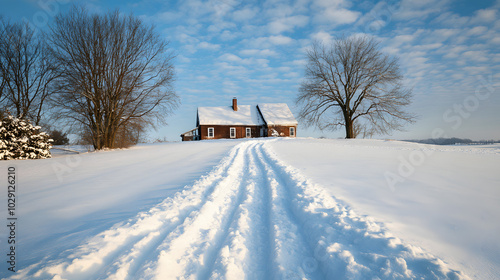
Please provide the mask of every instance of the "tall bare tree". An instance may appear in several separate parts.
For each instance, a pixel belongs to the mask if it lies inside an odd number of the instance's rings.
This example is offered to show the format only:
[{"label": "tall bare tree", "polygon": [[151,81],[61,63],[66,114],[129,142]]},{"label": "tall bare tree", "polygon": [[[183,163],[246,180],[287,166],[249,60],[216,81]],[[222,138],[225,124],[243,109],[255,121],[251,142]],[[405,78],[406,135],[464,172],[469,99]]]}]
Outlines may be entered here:
[{"label": "tall bare tree", "polygon": [[48,97],[52,92],[51,84],[57,76],[50,58],[45,40],[40,35],[36,35],[27,23],[11,23],[2,19],[0,22],[0,101],[2,101],[2,110],[8,110],[19,118],[29,118],[36,126],[40,123],[43,114],[46,101]]},{"label": "tall bare tree", "polygon": [[307,52],[308,61],[305,71],[305,79],[301,84],[296,102],[301,108],[299,118],[305,121],[307,125],[314,125],[322,129],[337,129],[344,126],[346,131],[346,138],[354,138],[361,133],[365,135],[386,134],[393,130],[401,130],[404,124],[415,120],[415,115],[405,112],[404,108],[411,103],[412,91],[404,88],[402,84],[403,78],[398,64],[398,60],[382,53],[378,43],[372,38],[363,36],[359,37],[338,38],[331,46],[315,42]]},{"label": "tall bare tree", "polygon": [[68,13],[56,16],[55,23],[51,28],[52,34],[50,41],[53,48],[52,52],[57,62],[60,77],[57,83],[58,95],[53,100],[61,117],[71,120],[83,130],[90,132],[91,141],[95,149],[112,148],[117,145],[116,140],[117,133],[125,126],[132,123],[147,123],[151,125],[164,121],[166,117],[178,105],[179,99],[173,89],[174,74],[173,57],[167,42],[155,33],[154,27],[148,25],[132,15],[125,16],[116,11],[101,15],[88,13],[84,8],[74,7]]}]

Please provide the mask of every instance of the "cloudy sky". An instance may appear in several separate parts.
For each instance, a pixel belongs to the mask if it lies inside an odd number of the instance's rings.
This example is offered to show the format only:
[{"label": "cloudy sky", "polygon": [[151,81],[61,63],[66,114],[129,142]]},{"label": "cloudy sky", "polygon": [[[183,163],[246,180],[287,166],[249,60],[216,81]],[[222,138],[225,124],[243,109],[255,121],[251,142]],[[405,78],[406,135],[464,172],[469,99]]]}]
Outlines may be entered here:
[{"label": "cloudy sky", "polygon": [[[230,106],[232,97],[237,97],[239,104],[256,104],[260,102],[286,102],[295,114],[299,111],[294,102],[304,71],[305,51],[313,40],[321,40],[327,43],[342,35],[368,34],[378,39],[384,52],[399,57],[407,86],[413,88],[414,102],[408,110],[419,115],[417,123],[406,126],[406,132],[395,132],[391,135],[381,135],[376,138],[410,139],[437,136],[461,137],[475,139],[500,139],[500,1],[440,0],[367,1],[315,0],[282,1],[278,0],[248,1],[227,0],[135,1],[128,0],[114,1],[87,0],[85,5],[91,12],[105,12],[116,8],[125,13],[132,13],[155,25],[158,32],[167,39],[177,56],[175,62],[177,77],[175,88],[183,103],[168,120],[169,125],[151,133],[151,137],[178,141],[180,134],[195,127],[196,107],[201,106]],[[26,20],[43,30],[50,23],[55,13],[68,10],[73,0],[0,0],[0,13],[14,21]],[[298,136],[344,137],[344,131],[322,132],[299,124]]]}]

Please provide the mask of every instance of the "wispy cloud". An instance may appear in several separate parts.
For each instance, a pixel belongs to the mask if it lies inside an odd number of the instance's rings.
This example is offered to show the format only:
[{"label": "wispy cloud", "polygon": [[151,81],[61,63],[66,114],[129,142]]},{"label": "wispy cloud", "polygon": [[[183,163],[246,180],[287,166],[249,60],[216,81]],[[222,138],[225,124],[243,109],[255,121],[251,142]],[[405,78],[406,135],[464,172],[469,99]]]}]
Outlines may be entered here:
[{"label": "wispy cloud", "polygon": [[231,16],[234,21],[237,22],[247,22],[250,20],[255,18],[258,14],[260,10],[258,7],[248,5],[240,9],[234,11]]},{"label": "wispy cloud", "polygon": [[273,36],[268,36],[255,38],[245,39],[242,41],[243,45],[249,46],[253,48],[271,48],[275,46],[283,45],[287,45],[293,43],[294,41],[295,40],[290,37],[282,35],[271,35]]},{"label": "wispy cloud", "polygon": [[326,44],[329,44],[333,42],[333,36],[328,33],[323,31],[319,31],[319,32],[314,33],[311,35],[311,39],[317,41],[322,42]]},{"label": "wispy cloud", "polygon": [[497,20],[497,16],[498,12],[496,9],[483,9],[475,12],[473,18],[471,19],[472,23],[489,23],[493,22]]},{"label": "wispy cloud", "polygon": [[240,51],[239,54],[245,56],[260,56],[262,57],[275,56],[279,54],[276,51],[268,49],[244,49]]},{"label": "wispy cloud", "polygon": [[215,51],[220,49],[220,45],[218,44],[214,44],[207,42],[201,42],[196,46],[200,49],[203,49]]},{"label": "wispy cloud", "polygon": [[314,18],[316,22],[321,23],[325,23],[339,25],[355,23],[356,20],[361,17],[361,12],[354,10],[349,9],[349,2],[341,0],[314,0],[313,3],[313,7],[315,11],[315,15]]},{"label": "wispy cloud", "polygon": [[294,15],[296,16],[292,16],[280,18],[273,21],[268,24],[268,28],[270,33],[275,34],[279,34],[285,32],[289,32],[293,31],[296,27],[303,27],[308,23],[309,19],[307,16],[301,15]]},{"label": "wispy cloud", "polygon": [[433,15],[445,12],[449,6],[452,0],[422,0],[418,1],[408,0],[402,0],[399,4],[398,8],[394,14],[394,18],[398,20],[424,20],[428,19],[432,15]]}]

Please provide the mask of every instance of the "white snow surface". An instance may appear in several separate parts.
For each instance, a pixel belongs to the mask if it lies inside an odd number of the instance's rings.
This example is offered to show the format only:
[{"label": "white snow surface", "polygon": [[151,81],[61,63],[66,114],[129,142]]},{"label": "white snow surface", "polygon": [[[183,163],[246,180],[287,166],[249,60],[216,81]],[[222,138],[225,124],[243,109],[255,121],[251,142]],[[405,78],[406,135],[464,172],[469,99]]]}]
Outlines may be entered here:
[{"label": "white snow surface", "polygon": [[348,139],[342,140],[299,139],[271,143],[272,147],[284,162],[297,168],[303,174],[326,189],[329,194],[353,207],[359,214],[368,215],[383,223],[391,233],[401,238],[406,242],[423,248],[464,272],[473,279],[500,279],[500,144],[488,145],[438,146],[395,141]]},{"label": "white snow surface", "polygon": [[244,105],[238,105],[238,110],[236,111],[233,110],[232,106],[208,107],[198,107],[198,115],[199,125],[254,125],[256,126],[265,124],[257,110],[256,106]]},{"label": "white snow surface", "polygon": [[258,107],[265,121],[269,125],[286,125],[290,126],[297,125],[298,123],[286,103],[259,103]]},{"label": "white snow surface", "polygon": [[93,147],[90,145],[53,145],[50,151],[52,157],[57,157],[71,155],[80,154],[94,151]]},{"label": "white snow surface", "polygon": [[[408,278],[437,279],[499,278],[499,176],[496,172],[500,162],[500,146],[474,147],[440,147],[390,141],[364,140],[259,139],[255,140],[222,140],[144,145],[125,150],[90,153],[43,160],[0,162],[0,168],[5,171],[10,166],[16,166],[18,184],[17,273],[8,272],[5,260],[0,264],[0,276],[10,279],[404,279]],[[433,151],[403,180],[389,186],[384,177],[389,171],[398,174],[398,162],[407,155],[415,163],[416,152]],[[0,246],[7,248],[5,227],[2,227]],[[1,200],[0,216],[6,217],[6,199]]]}]

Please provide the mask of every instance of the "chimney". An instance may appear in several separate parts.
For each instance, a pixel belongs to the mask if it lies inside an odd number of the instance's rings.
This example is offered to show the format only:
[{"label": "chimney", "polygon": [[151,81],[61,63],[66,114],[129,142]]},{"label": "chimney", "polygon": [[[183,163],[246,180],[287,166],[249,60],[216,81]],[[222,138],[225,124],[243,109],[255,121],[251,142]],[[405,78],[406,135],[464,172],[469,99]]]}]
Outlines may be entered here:
[{"label": "chimney", "polygon": [[237,111],[238,110],[237,103],[237,99],[235,96],[232,101],[232,107],[234,111]]}]

